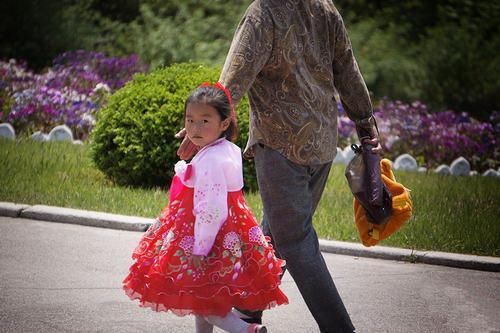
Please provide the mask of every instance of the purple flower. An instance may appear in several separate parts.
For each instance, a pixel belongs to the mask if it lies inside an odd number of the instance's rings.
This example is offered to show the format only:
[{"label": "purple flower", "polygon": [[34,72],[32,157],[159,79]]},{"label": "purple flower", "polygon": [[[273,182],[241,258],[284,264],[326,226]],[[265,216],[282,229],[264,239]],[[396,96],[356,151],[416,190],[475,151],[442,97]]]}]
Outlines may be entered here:
[{"label": "purple flower", "polygon": [[9,106],[6,118],[18,131],[49,130],[56,125],[64,123],[76,130],[76,136],[80,139],[85,138],[91,130],[95,122],[95,115],[106,101],[109,94],[122,87],[135,73],[147,71],[147,67],[141,63],[137,55],[132,55],[124,58],[108,57],[101,53],[79,50],[61,54],[54,59],[53,66],[44,73],[36,74],[30,71],[24,63],[17,63],[14,59],[7,62],[0,61],[0,110],[4,111],[5,104]]},{"label": "purple flower", "polygon": [[463,156],[477,168],[482,170],[486,167],[498,167],[499,163],[496,159],[498,155],[498,133],[493,124],[479,122],[465,112],[457,113],[450,110],[442,112],[430,113],[425,105],[419,101],[408,104],[397,101],[383,100],[375,109],[375,115],[377,119],[385,152],[390,158],[394,158],[403,153],[410,153],[422,163],[430,167],[445,163],[449,164],[459,156]]}]

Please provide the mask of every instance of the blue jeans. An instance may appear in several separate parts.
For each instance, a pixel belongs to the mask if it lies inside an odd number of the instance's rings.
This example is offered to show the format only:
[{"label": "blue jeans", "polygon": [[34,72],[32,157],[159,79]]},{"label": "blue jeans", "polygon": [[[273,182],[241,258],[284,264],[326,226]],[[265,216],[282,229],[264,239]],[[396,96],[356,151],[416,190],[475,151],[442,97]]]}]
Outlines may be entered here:
[{"label": "blue jeans", "polygon": [[264,213],[262,225],[264,233],[271,237],[278,255],[287,261],[286,269],[290,272],[304,300],[322,332],[354,332],[354,327],[335,285],[319,248],[318,238],[312,223],[312,218],[325,186],[332,163],[316,165],[300,165],[292,162],[276,151],[258,143],[255,147],[255,163],[260,194],[262,198]]}]

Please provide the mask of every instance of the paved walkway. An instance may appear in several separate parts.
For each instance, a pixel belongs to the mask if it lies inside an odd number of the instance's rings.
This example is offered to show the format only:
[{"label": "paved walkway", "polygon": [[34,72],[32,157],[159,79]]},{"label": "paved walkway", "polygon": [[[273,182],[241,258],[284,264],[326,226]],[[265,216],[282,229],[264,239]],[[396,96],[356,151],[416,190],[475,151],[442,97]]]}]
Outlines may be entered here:
[{"label": "paved walkway", "polygon": [[[140,308],[126,297],[120,286],[131,262],[130,255],[142,233],[137,232],[49,222],[22,218],[0,217],[0,332],[194,332],[192,317],[181,318]],[[325,259],[346,305],[359,332],[419,333],[432,332],[500,332],[500,318],[498,314],[500,307],[500,275],[495,272],[453,268],[444,266],[408,263],[403,261],[384,260],[324,253]],[[283,288],[289,297],[290,304],[266,312],[264,320],[270,332],[319,332],[290,277],[287,273],[283,281]]]},{"label": "paved walkway", "polygon": [[[453,267],[500,272],[500,258],[483,256],[467,255],[430,251],[416,251],[391,247],[377,246],[368,248],[359,243],[320,240],[320,247],[323,252],[373,258],[408,261]],[[0,202],[0,216],[20,217],[32,219],[99,227],[123,230],[138,231],[145,231],[154,220],[147,218],[121,215],[82,210],[41,205],[23,205],[5,202]]]}]

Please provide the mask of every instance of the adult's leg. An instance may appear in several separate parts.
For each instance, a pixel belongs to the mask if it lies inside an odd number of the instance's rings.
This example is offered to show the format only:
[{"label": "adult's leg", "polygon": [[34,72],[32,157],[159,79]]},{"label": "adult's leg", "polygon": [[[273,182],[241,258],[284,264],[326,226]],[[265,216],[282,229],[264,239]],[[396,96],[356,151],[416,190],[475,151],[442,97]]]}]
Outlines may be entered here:
[{"label": "adult's leg", "polygon": [[264,231],[268,227],[274,244],[280,256],[287,261],[287,268],[298,287],[308,307],[319,326],[322,332],[354,332],[354,327],[333,281],[320,251],[317,235],[312,224],[312,217],[323,191],[331,167],[331,163],[315,166],[304,166],[293,163],[274,150],[257,145],[256,149],[255,162],[260,194],[262,198],[265,218]]}]

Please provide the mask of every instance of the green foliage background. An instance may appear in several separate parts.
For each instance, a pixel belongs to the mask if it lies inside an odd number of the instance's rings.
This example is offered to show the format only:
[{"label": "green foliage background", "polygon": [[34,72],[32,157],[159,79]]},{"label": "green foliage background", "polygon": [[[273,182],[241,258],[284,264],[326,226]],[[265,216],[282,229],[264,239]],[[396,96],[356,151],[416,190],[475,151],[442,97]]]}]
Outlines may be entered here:
[{"label": "green foliage background", "polygon": [[432,1],[406,0],[400,1],[378,0],[339,0],[335,2],[341,10],[353,40],[354,49],[369,88],[376,98],[387,96],[392,99],[400,99],[406,101],[420,99],[430,106],[432,111],[441,111],[445,109],[469,112],[478,119],[487,120],[493,110],[500,110],[500,89],[500,78],[497,74],[500,68],[500,59],[497,55],[500,48],[500,3],[496,1],[478,0],[454,0]]},{"label": "green foliage background", "polygon": [[[120,185],[126,185],[148,187],[164,187],[169,185],[174,172],[174,165],[178,160],[176,152],[181,141],[173,136],[183,127],[184,103],[190,92],[202,82],[216,82],[221,69],[192,63],[184,63],[157,69],[150,73],[137,75],[124,87],[111,96],[108,104],[99,112],[96,126],[91,134],[92,159],[97,167],[114,182]],[[245,97],[236,110],[240,135],[236,143],[241,147],[245,147],[248,130],[248,102]],[[247,189],[257,190],[256,178],[253,163],[245,160],[244,165],[245,184]]]},{"label": "green foliage background", "polygon": [[[355,53],[369,88],[375,100],[384,97],[406,101],[421,100],[430,106],[432,111],[452,110],[469,112],[478,119],[487,120],[492,110],[500,110],[500,78],[497,74],[500,67],[500,59],[497,55],[500,48],[500,5],[498,1],[476,0],[452,0],[434,1],[412,0],[393,1],[389,0],[334,0],[344,18],[353,43]],[[24,59],[37,70],[47,66],[56,54],[73,49],[104,51],[109,55],[121,55],[136,53],[153,68],[180,62],[193,61],[220,67],[227,52],[237,23],[251,0],[213,1],[190,0],[66,0],[5,0],[0,3],[0,12],[6,13],[0,23],[0,58]]]}]

